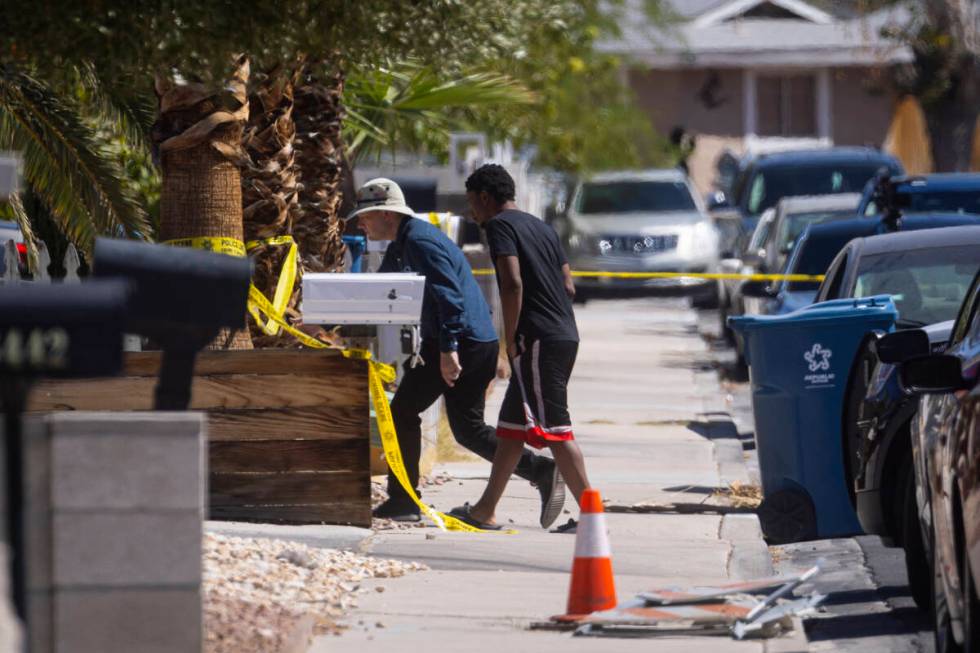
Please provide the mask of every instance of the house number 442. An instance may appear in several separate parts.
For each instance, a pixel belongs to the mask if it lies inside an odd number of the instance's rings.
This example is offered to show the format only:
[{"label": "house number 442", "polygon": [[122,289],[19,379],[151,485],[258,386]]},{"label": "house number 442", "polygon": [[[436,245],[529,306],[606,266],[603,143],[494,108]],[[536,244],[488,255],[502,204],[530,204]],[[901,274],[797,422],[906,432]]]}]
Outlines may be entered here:
[{"label": "house number 442", "polygon": [[37,328],[29,329],[11,328],[0,335],[0,365],[13,370],[65,369],[68,365],[69,335],[64,328]]}]

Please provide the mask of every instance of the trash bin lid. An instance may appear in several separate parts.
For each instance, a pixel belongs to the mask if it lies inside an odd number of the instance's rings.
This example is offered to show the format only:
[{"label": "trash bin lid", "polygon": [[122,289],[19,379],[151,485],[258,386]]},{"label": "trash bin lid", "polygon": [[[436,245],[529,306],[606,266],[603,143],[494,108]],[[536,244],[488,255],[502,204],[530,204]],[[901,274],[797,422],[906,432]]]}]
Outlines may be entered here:
[{"label": "trash bin lid", "polygon": [[744,332],[762,328],[767,329],[782,327],[789,328],[796,328],[804,324],[812,324],[816,322],[838,322],[852,320],[882,320],[895,322],[899,314],[890,295],[877,295],[872,297],[839,299],[812,304],[791,313],[782,315],[756,315],[731,317],[728,323],[735,332]]}]

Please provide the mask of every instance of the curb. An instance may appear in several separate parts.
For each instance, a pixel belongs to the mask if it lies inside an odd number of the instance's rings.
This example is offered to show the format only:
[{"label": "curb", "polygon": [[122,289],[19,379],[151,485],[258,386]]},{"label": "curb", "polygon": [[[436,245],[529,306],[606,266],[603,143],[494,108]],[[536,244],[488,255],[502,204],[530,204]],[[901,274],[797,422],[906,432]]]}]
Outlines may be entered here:
[{"label": "curb", "polygon": [[733,579],[746,580],[770,577],[775,575],[770,552],[764,540],[757,514],[729,514],[723,516],[719,530],[719,539],[729,541],[731,548],[727,565],[728,576]]},{"label": "curb", "polygon": [[[770,552],[764,540],[758,516],[753,514],[724,514],[719,529],[719,540],[729,541],[731,548],[727,565],[728,577],[735,579],[750,579],[770,577],[775,575]],[[705,435],[713,444],[721,483],[726,486],[735,483],[750,484],[751,480],[745,462],[742,445],[736,426],[728,413],[719,411],[701,414],[699,418],[707,427]]]},{"label": "curb", "polygon": [[715,452],[715,458],[718,466],[720,480],[725,486],[736,482],[743,484],[750,484],[751,480],[745,462],[744,452],[737,428],[729,413],[718,411],[702,413],[698,417],[699,421],[706,425],[706,431],[703,435],[712,442]]}]

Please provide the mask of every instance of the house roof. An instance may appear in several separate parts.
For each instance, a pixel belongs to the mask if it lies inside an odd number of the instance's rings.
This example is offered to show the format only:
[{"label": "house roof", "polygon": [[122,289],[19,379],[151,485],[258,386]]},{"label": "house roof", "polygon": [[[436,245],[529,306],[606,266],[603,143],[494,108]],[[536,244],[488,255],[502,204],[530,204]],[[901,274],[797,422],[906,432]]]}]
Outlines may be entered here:
[{"label": "house roof", "polygon": [[[903,8],[891,8],[854,18],[842,5],[836,13],[801,0],[670,0],[677,21],[665,27],[651,24],[644,9],[644,0],[626,0],[619,13],[620,36],[597,43],[599,51],[627,56],[636,63],[655,68],[731,68],[775,66],[802,67],[878,65],[885,63],[911,60],[911,54],[906,48],[882,37],[881,30],[887,25],[904,23],[908,12]],[[771,14],[785,17],[756,17],[760,8],[772,9]]]}]

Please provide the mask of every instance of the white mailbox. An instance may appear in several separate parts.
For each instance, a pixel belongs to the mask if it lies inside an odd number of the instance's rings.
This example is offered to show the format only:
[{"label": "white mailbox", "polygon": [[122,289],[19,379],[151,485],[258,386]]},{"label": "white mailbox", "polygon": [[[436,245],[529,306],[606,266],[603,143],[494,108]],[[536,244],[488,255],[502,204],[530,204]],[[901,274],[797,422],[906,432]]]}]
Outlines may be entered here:
[{"label": "white mailbox", "polygon": [[351,325],[417,325],[420,321],[425,277],[412,273],[310,273],[303,276],[303,292],[302,311],[304,324]]}]

